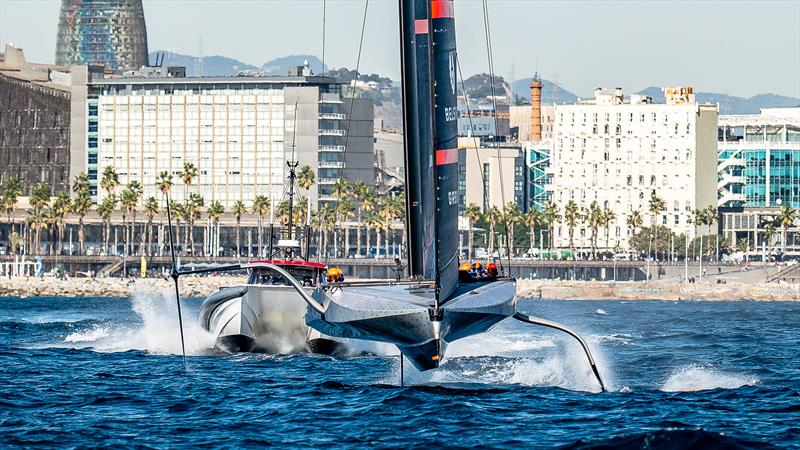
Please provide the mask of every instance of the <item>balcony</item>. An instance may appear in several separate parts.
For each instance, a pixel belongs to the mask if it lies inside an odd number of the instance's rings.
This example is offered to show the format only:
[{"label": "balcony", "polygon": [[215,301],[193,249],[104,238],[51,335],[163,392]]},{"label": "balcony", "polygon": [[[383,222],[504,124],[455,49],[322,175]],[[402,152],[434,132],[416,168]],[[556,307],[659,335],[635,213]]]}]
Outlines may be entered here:
[{"label": "balcony", "polygon": [[345,118],[345,114],[337,113],[320,113],[319,116],[320,119],[329,120],[344,120]]},{"label": "balcony", "polygon": [[745,184],[745,176],[741,175],[733,175],[729,173],[722,173],[718,182],[718,189],[722,189],[726,186],[733,184]]},{"label": "balcony", "polygon": [[330,194],[320,194],[318,198],[319,201],[337,201],[336,197]]},{"label": "balcony", "polygon": [[323,185],[332,185],[336,183],[339,179],[337,178],[320,178],[319,177],[318,184]]},{"label": "balcony", "polygon": [[319,135],[322,136],[342,136],[346,135],[344,130],[334,129],[320,129],[319,131]]},{"label": "balcony", "polygon": [[321,168],[343,168],[344,166],[343,162],[342,162],[323,161],[318,163],[318,167]]},{"label": "balcony", "polygon": [[329,152],[333,152],[340,153],[344,151],[345,150],[345,146],[341,145],[319,145],[318,149],[320,150],[318,151]]}]

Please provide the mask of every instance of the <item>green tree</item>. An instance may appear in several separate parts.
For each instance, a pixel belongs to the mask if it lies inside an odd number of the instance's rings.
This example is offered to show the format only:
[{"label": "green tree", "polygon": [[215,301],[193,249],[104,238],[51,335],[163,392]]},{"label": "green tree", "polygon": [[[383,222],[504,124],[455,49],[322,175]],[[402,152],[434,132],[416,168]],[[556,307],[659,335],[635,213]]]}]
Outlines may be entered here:
[{"label": "green tree", "polygon": [[364,211],[363,204],[365,199],[370,193],[369,187],[361,180],[357,180],[352,187],[352,192],[356,205],[357,222],[356,231],[356,254],[361,254],[361,249],[362,236],[363,216]]},{"label": "green tree", "polygon": [[126,257],[130,255],[130,251],[131,231],[127,219],[135,209],[138,202],[138,197],[135,191],[128,187],[120,193],[120,207],[122,215],[122,222],[124,233],[124,254]]},{"label": "green tree", "polygon": [[107,195],[98,206],[97,211],[103,222],[103,232],[104,252],[106,255],[110,255],[109,246],[111,222],[111,217],[116,207],[117,200],[115,195]]},{"label": "green tree", "polygon": [[574,242],[574,231],[577,226],[579,221],[581,221],[583,217],[577,204],[571,199],[570,199],[565,206],[564,213],[564,221],[568,229],[569,247],[574,257],[575,253]]},{"label": "green tree", "polygon": [[[208,208],[207,214],[212,223],[213,227],[214,233],[219,234],[219,222],[221,218],[225,211],[224,206],[220,202],[215,200],[216,201],[212,201]],[[211,249],[211,255],[215,257],[219,255],[218,254],[219,244],[216,239],[212,239],[211,247],[205,246]]]},{"label": "green tree", "polygon": [[497,223],[502,219],[502,213],[496,206],[492,206],[489,210],[486,215],[486,219],[489,225],[488,248],[489,255],[494,255],[496,234],[495,232]]},{"label": "green tree", "polygon": [[[252,207],[252,212],[258,216],[258,224],[257,228],[258,232],[258,252],[259,258],[263,253],[263,222],[265,217],[269,214],[270,208],[270,203],[268,198],[263,195],[257,195],[254,199]],[[273,239],[271,235],[269,239]]]},{"label": "green tree", "polygon": [[596,259],[596,255],[598,231],[602,225],[604,219],[603,212],[596,201],[593,201],[585,212],[584,215],[588,223],[588,225],[591,231],[590,241],[592,260]]},{"label": "green tree", "polygon": [[[655,227],[657,224],[658,215],[666,209],[666,202],[662,198],[657,195],[655,190],[652,190],[648,205],[648,208],[652,219],[651,224],[656,233],[659,229]],[[656,252],[656,259],[658,259],[658,252]],[[657,235],[654,235],[654,238],[657,238]]]},{"label": "green tree", "polygon": [[610,232],[610,226],[616,218],[616,214],[612,210],[605,208],[602,215],[602,224],[606,231],[606,243],[605,247],[606,251],[612,251],[609,244]]},{"label": "green tree", "polygon": [[194,180],[198,177],[198,170],[194,164],[190,162],[185,162],[184,165],[183,171],[180,172],[180,178],[184,185],[184,203],[188,203],[189,199],[188,191],[190,186]]},{"label": "green tree", "polygon": [[86,173],[81,173],[75,177],[73,185],[73,190],[75,197],[72,203],[72,211],[79,217],[78,242],[78,253],[82,256],[85,252],[85,235],[84,220],[87,213],[91,210],[92,202],[89,191],[90,185],[89,178]]},{"label": "green tree", "polygon": [[46,219],[45,208],[50,205],[51,197],[51,191],[49,186],[44,183],[39,183],[33,188],[29,202],[32,208],[30,212],[29,211],[31,226],[34,230],[34,241],[33,249],[36,255],[41,251],[41,230],[46,227]]},{"label": "green tree", "polygon": [[470,203],[465,207],[464,215],[468,221],[468,259],[470,260],[474,259],[474,226],[482,217],[482,212],[480,207],[474,203]]},{"label": "green tree", "polygon": [[197,193],[191,193],[189,196],[188,201],[184,203],[184,217],[188,231],[186,235],[188,247],[192,255],[195,255],[194,227],[195,221],[201,217],[201,210],[205,205],[203,197]]},{"label": "green tree", "polygon": [[237,200],[233,205],[231,211],[233,215],[236,220],[236,251],[237,257],[241,257],[241,220],[243,215],[246,214],[247,210],[242,200]]},{"label": "green tree", "polygon": [[777,223],[781,226],[781,237],[782,255],[786,256],[788,236],[788,230],[790,226],[792,226],[798,217],[798,212],[789,205],[784,203],[775,219]]},{"label": "green tree", "polygon": [[515,225],[521,222],[522,214],[518,206],[515,202],[509,202],[505,205],[504,210],[505,224],[508,231],[507,245],[510,256],[514,256],[514,237]]},{"label": "green tree", "polygon": [[146,227],[144,235],[146,240],[146,244],[145,246],[146,250],[144,253],[148,256],[152,256],[153,254],[152,246],[153,224],[155,216],[159,213],[159,201],[154,197],[148,197],[144,203],[144,210],[147,218]]},{"label": "green tree", "polygon": [[[173,186],[173,176],[166,171],[161,171],[156,182],[156,187],[162,194],[162,209],[166,209],[167,204],[164,202],[169,200],[169,195]],[[159,214],[158,243],[159,241],[158,255],[163,255],[163,244],[164,231],[163,214]]]},{"label": "green tree", "polygon": [[116,189],[120,184],[119,177],[116,170],[113,166],[106,166],[103,170],[102,176],[100,184],[102,189],[106,191],[110,195],[116,195]]},{"label": "green tree", "polygon": [[314,186],[315,182],[315,174],[313,170],[307,165],[303,165],[300,169],[297,174],[297,178],[298,186],[303,189],[307,192]]},{"label": "green tree", "polygon": [[[536,209],[531,209],[525,216],[525,223],[528,227],[529,237],[529,249],[532,255],[533,250],[536,245],[536,232],[538,227],[540,229],[543,224],[543,220],[542,213]],[[541,242],[540,246],[544,244]]]},{"label": "green tree", "polygon": [[556,204],[552,201],[548,201],[545,206],[543,214],[543,222],[547,229],[548,235],[549,248],[554,250],[554,225],[561,220],[560,210]]},{"label": "green tree", "polygon": [[640,211],[635,210],[628,215],[626,219],[626,224],[630,232],[630,236],[632,237],[636,235],[637,229],[641,227],[643,223],[643,220]]},{"label": "green tree", "polygon": [[72,208],[69,194],[65,192],[59,192],[53,201],[52,208],[51,207],[53,222],[57,236],[57,247],[56,254],[60,254],[63,249],[63,241],[66,224],[66,219]]}]

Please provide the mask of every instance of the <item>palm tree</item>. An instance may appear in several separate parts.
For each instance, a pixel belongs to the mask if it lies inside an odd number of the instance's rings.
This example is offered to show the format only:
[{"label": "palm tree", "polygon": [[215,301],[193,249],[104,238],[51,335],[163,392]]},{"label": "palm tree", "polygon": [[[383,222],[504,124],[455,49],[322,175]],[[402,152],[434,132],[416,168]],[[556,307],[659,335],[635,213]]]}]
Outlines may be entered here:
[{"label": "palm tree", "polygon": [[131,231],[128,224],[127,218],[133,211],[135,209],[138,202],[138,196],[129,186],[120,193],[120,208],[122,213],[122,217],[124,234],[124,253],[125,257],[130,256],[130,247],[129,247],[131,236]]},{"label": "palm tree", "polygon": [[593,201],[586,212],[584,217],[587,219],[591,232],[590,243],[591,247],[592,259],[596,259],[597,237],[599,227],[602,226],[603,220],[603,212],[596,201]]},{"label": "palm tree", "polygon": [[464,211],[464,215],[468,220],[468,259],[474,259],[474,225],[482,218],[482,212],[480,207],[474,203],[469,203]]},{"label": "palm tree", "polygon": [[[143,194],[143,189],[140,183],[136,180],[128,182],[128,189],[133,193],[134,205],[132,209],[132,221],[130,237],[131,241],[135,240],[135,235],[137,223],[136,217],[137,213],[137,206],[141,199]],[[140,251],[143,246],[144,240],[144,236],[141,236],[140,245]]]},{"label": "palm tree", "polygon": [[203,197],[197,193],[190,193],[188,200],[184,205],[184,211],[183,211],[186,224],[188,231],[186,238],[188,238],[188,247],[192,255],[194,255],[195,242],[194,239],[194,222],[201,217],[201,208],[205,205]]},{"label": "palm tree", "polygon": [[307,165],[303,165],[300,169],[297,174],[297,180],[298,186],[308,192],[315,183],[315,172]]},{"label": "palm tree", "polygon": [[[652,232],[653,230],[652,237],[653,241],[657,243],[657,235],[658,231],[656,227],[658,215],[666,209],[666,202],[661,198],[657,195],[655,190],[652,190],[650,199],[648,205],[649,211],[651,214]],[[656,249],[656,260],[658,257],[658,253]]]},{"label": "palm tree", "polygon": [[97,211],[103,222],[103,232],[104,252],[107,256],[109,253],[109,245],[111,221],[111,216],[115,209],[117,200],[115,195],[107,195],[98,206]]},{"label": "palm tree", "polygon": [[[258,216],[258,255],[261,256],[263,249],[263,245],[262,234],[264,217],[269,214],[270,208],[269,199],[263,195],[257,195],[253,201],[252,212]],[[273,239],[271,235],[269,239]]]},{"label": "palm tree", "polygon": [[536,229],[541,227],[543,223],[543,217],[541,212],[536,209],[531,209],[525,216],[525,223],[528,225],[529,229],[530,252],[532,253],[536,242]]},{"label": "palm tree", "polygon": [[788,230],[790,226],[792,226],[798,217],[798,211],[794,209],[788,204],[784,204],[781,208],[779,213],[775,219],[777,223],[781,226],[781,239],[782,255],[786,254],[787,243],[788,239]]},{"label": "palm tree", "polygon": [[356,203],[357,224],[356,229],[356,254],[360,254],[361,246],[361,230],[364,210],[362,206],[363,202],[369,193],[369,189],[362,180],[358,180],[352,187],[352,191],[353,197]]},{"label": "palm tree", "polygon": [[[167,205],[163,203],[164,198],[168,199],[173,185],[173,177],[166,171],[161,171],[156,183],[157,188],[162,194],[162,208],[165,209]],[[164,235],[163,218],[163,214],[158,218],[160,218],[158,234],[159,250],[159,255],[161,255],[163,250],[162,239]]]},{"label": "palm tree", "polygon": [[[213,228],[218,235],[219,223],[221,217],[225,211],[224,206],[220,202],[215,200],[211,202],[207,211],[207,215],[212,222]],[[213,248],[210,255],[216,257],[219,248],[219,244],[216,239],[212,239],[212,244]]]},{"label": "palm tree", "polygon": [[486,216],[489,224],[488,249],[490,255],[494,255],[495,233],[495,227],[497,223],[501,218],[502,214],[496,206],[492,206],[489,210]]},{"label": "palm tree", "polygon": [[774,237],[777,233],[777,229],[773,223],[770,223],[765,226],[763,233],[764,242],[767,248],[767,253],[770,254],[772,253],[772,242]]},{"label": "palm tree", "polygon": [[[346,257],[348,256],[349,248],[349,232],[350,228],[347,224],[355,215],[355,209],[352,200],[347,196],[341,198],[336,202],[335,209],[338,225],[337,230],[341,229],[344,238],[343,249],[341,256]],[[385,214],[391,214],[387,207],[386,209]]]},{"label": "palm tree", "polygon": [[150,197],[145,200],[144,207],[145,213],[147,218],[146,231],[143,235],[146,235],[146,253],[149,257],[153,255],[152,246],[152,234],[153,220],[156,214],[159,214],[159,205],[158,200],[154,197]]},{"label": "palm tree", "polygon": [[371,226],[369,222],[365,220],[365,217],[375,211],[378,206],[378,201],[377,197],[373,191],[367,188],[360,201],[359,208],[362,213],[359,222],[363,223],[365,227],[365,240],[366,242],[365,255],[368,255],[370,247],[370,232]]},{"label": "palm tree", "polygon": [[[712,227],[718,220],[718,212],[717,208],[711,205],[705,209],[704,222],[708,227],[708,233],[711,234]],[[715,238],[715,260],[719,259],[718,258],[718,247],[719,243],[718,234],[714,232]]]},{"label": "palm tree", "polygon": [[101,181],[100,185],[102,189],[106,191],[110,195],[115,195],[115,191],[120,183],[118,174],[113,166],[106,166],[103,170]]},{"label": "palm tree", "polygon": [[[180,227],[181,221],[185,213],[184,210],[184,205],[175,201],[170,200],[169,204],[169,208],[172,216],[175,222],[175,233],[174,240],[171,239],[170,246],[170,250],[172,251],[174,246],[174,250],[178,251],[181,240],[180,233]],[[169,230],[170,235],[173,230]]]},{"label": "palm tree", "polygon": [[313,216],[312,224],[319,233],[319,246],[318,255],[321,259],[327,257],[327,232],[332,229],[334,221],[334,212],[332,208],[326,204],[319,208]]},{"label": "palm tree", "polygon": [[390,237],[392,233],[392,224],[405,215],[404,200],[404,196],[400,195],[394,195],[385,199],[381,213],[386,223],[386,238],[385,242],[386,250],[386,256],[389,257],[389,251]]},{"label": "palm tree", "polygon": [[630,212],[626,219],[626,224],[630,231],[631,238],[635,235],[638,228],[642,226],[643,220],[640,212],[638,210]]},{"label": "palm tree", "polygon": [[554,239],[553,232],[555,223],[560,221],[561,217],[559,209],[557,205],[553,201],[548,201],[545,206],[543,217],[543,223],[546,225],[548,233],[549,248],[552,250],[554,247]]},{"label": "palm tree", "polygon": [[241,226],[241,218],[247,211],[247,210],[242,200],[237,200],[233,205],[231,211],[234,216],[236,220],[236,247],[237,257],[241,257],[241,242],[240,238]]},{"label": "palm tree", "polygon": [[[691,221],[694,226],[698,227],[704,225],[706,222],[706,211],[702,209],[695,209],[693,212]],[[700,248],[699,251],[699,259],[702,267],[702,259],[704,254],[703,243],[703,233],[698,230]]]},{"label": "palm tree", "polygon": [[60,254],[63,248],[63,240],[66,223],[66,219],[71,210],[71,201],[68,193],[64,192],[59,192],[53,201],[52,210],[52,216],[57,236],[57,244],[56,255]]},{"label": "palm tree", "polygon": [[[3,208],[6,213],[9,227],[9,236],[13,229],[14,224],[12,215],[18,201],[18,197],[22,194],[22,185],[18,177],[13,176],[7,179],[3,187],[2,200],[2,204]],[[11,254],[15,254],[13,250]]]},{"label": "palm tree", "polygon": [[518,206],[515,202],[508,202],[504,209],[504,216],[506,220],[506,225],[508,232],[508,237],[506,238],[510,241],[507,244],[510,257],[514,255],[514,239],[515,241],[514,233],[515,225],[521,222],[522,214]]},{"label": "palm tree", "polygon": [[198,170],[193,163],[187,162],[184,165],[183,171],[180,174],[181,181],[184,183],[184,202],[187,203],[189,199],[188,190],[193,181],[198,175]]},{"label": "palm tree", "polygon": [[73,184],[73,192],[75,192],[76,196],[72,203],[72,211],[79,216],[78,245],[78,253],[83,256],[85,248],[84,218],[92,206],[92,201],[89,192],[90,183],[87,173],[81,173],[77,175]]},{"label": "palm tree", "polygon": [[30,220],[32,226],[35,231],[34,238],[34,244],[33,248],[36,254],[38,254],[40,250],[40,233],[42,228],[46,225],[45,220],[46,218],[44,208],[49,205],[51,197],[51,191],[49,186],[44,183],[39,183],[34,187],[29,201],[32,208]]},{"label": "palm tree", "polygon": [[602,223],[606,231],[606,251],[610,251],[609,241],[610,235],[610,224],[616,219],[616,215],[611,209],[605,208],[603,211],[602,219]]},{"label": "palm tree", "polygon": [[334,241],[335,245],[334,250],[334,256],[336,256],[337,252],[341,247],[340,230],[341,213],[342,211],[338,204],[342,202],[347,196],[350,190],[349,182],[343,178],[339,178],[333,186],[331,193],[337,199],[337,204],[335,208],[336,226],[334,230]]},{"label": "palm tree", "polygon": [[570,199],[565,206],[564,213],[564,221],[568,228],[569,246],[574,258],[575,253],[574,244],[574,231],[582,217],[581,213],[577,204],[571,199]]}]

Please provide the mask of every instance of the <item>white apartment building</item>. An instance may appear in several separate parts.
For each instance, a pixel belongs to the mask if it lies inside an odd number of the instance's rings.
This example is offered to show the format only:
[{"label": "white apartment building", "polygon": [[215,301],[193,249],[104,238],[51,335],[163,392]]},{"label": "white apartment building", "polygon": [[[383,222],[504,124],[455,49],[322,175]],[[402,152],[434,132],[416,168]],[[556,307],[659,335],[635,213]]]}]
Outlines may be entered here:
[{"label": "white apartment building", "polygon": [[[568,105],[556,105],[554,110],[553,149],[549,171],[551,176],[550,197],[562,213],[571,199],[582,209],[588,209],[593,202],[614,212],[615,218],[608,228],[598,230],[597,244],[599,248],[628,250],[631,234],[626,224],[627,219],[633,211],[639,211],[646,227],[655,222],[668,227],[677,233],[688,233],[691,237],[707,229],[691,225],[692,210],[717,204],[717,153],[716,149],[717,119],[717,105],[701,105],[696,102],[691,88],[666,88],[666,104],[654,104],[648,96],[632,95],[625,99],[620,88],[610,93],[596,88],[595,99]],[[590,249],[591,230],[586,223],[580,223],[574,231],[574,245],[579,249]],[[569,229],[563,221],[555,227],[555,245],[563,248],[569,246]],[[665,200],[666,209],[655,218],[648,209],[652,191]]]},{"label": "white apartment building", "polygon": [[[184,191],[200,193],[207,202],[217,200],[228,206],[238,199],[250,201],[259,193],[279,201],[285,182],[286,141],[287,129],[292,130],[295,104],[286,106],[282,89],[263,89],[203,91],[175,89],[170,92],[158,91],[143,94],[111,92],[100,95],[98,99],[98,142],[97,161],[100,179],[105,166],[115,167],[123,185],[133,180],[142,180],[145,198],[152,196],[161,199],[155,183],[161,171],[166,171],[173,176],[174,187],[171,198],[183,202]],[[181,180],[184,163],[194,163],[198,173],[194,181],[184,189]],[[107,195],[100,186],[99,197]]]},{"label": "white apartment building", "polygon": [[[76,162],[76,167],[88,173],[96,202],[108,195],[102,187],[103,170],[108,166],[115,167],[122,187],[134,180],[140,182],[144,190],[143,197],[162,198],[155,184],[164,170],[173,176],[172,200],[182,202],[187,194],[199,193],[207,203],[219,200],[227,209],[240,199],[249,207],[257,195],[267,196],[275,206],[286,196],[287,160],[293,159],[312,168],[316,174],[316,185],[307,192],[301,189],[300,195],[309,197],[315,209],[318,201],[329,201],[333,183],[341,177],[352,183],[359,179],[370,185],[374,184],[372,123],[373,113],[371,100],[356,99],[353,107],[343,103],[339,84],[332,78],[303,75],[280,77],[166,77],[138,76],[91,80],[87,97],[86,144],[85,160]],[[181,178],[185,163],[194,164],[198,175],[186,186]],[[346,115],[352,111],[353,118],[349,122]]]}]

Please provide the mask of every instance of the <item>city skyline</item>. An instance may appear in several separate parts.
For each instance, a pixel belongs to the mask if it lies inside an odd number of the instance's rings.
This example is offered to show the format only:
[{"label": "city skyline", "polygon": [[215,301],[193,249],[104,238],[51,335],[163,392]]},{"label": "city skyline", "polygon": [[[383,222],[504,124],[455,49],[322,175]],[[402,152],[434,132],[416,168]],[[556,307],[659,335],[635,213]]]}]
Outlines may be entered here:
[{"label": "city skyline", "polygon": [[[738,2],[721,8],[714,2],[539,2],[489,1],[496,74],[524,78],[536,72],[581,95],[589,95],[593,86],[623,86],[629,92],[652,86],[693,85],[699,90],[746,96],[768,93],[800,97],[800,30],[795,26],[800,16],[800,3],[788,1]],[[308,7],[298,8],[296,1],[199,1],[143,0],[150,48],[194,55],[223,55],[258,65],[275,58],[295,54],[322,54],[322,0],[302,1]],[[0,42],[13,42],[24,48],[30,61],[47,63],[54,61],[59,0],[0,0]],[[360,70],[399,78],[397,15],[395,1],[371,1]],[[329,66],[354,68],[364,3],[359,1],[328,1],[326,62]],[[458,39],[465,74],[487,71],[480,1],[456,3]],[[528,32],[530,38],[520,39],[521,30]],[[754,56],[771,68],[767,72]],[[186,7],[194,2],[203,8]],[[530,31],[531,23],[536,23],[536,30]],[[281,45],[269,45],[273,39]],[[284,39],[291,32],[293,40]]]}]

